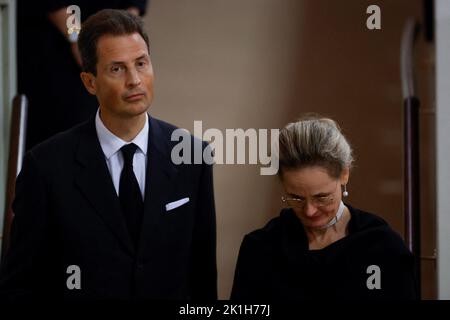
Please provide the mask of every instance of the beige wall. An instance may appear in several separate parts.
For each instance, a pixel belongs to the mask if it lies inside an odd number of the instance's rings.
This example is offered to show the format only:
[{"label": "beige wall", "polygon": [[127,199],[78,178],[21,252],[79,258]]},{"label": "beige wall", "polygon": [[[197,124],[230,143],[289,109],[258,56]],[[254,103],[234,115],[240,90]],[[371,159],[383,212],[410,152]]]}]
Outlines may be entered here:
[{"label": "beige wall", "polygon": [[[294,93],[295,69],[298,54],[299,24],[298,19],[300,8],[297,0],[279,2],[270,0],[234,1],[213,0],[193,1],[157,1],[152,1],[146,21],[150,36],[152,59],[156,75],[155,92],[156,96],[151,113],[156,116],[193,131],[193,120],[203,120],[203,129],[212,128],[224,129],[229,128],[280,128],[289,118],[286,112],[291,107],[290,100]],[[278,208],[275,176],[259,176],[259,166],[229,165],[217,165],[214,172],[218,230],[218,257],[220,297],[224,299],[229,297],[237,254],[243,235],[258,227],[262,227],[269,217],[277,212]]]},{"label": "beige wall", "polygon": [[[370,31],[365,28],[366,8],[374,1],[354,0],[339,1],[295,0],[180,0],[174,1],[152,0],[145,21],[150,37],[152,59],[156,75],[155,100],[151,108],[152,115],[193,131],[193,120],[202,120],[204,131],[208,128],[278,128],[305,112],[317,112],[334,118],[339,122],[355,149],[356,163],[349,185],[349,202],[356,206],[384,217],[399,232],[403,232],[402,195],[402,102],[399,69],[399,52],[401,31],[406,18],[412,14],[420,18],[422,2],[405,0],[377,1],[382,10],[382,31]],[[263,226],[269,218],[278,214],[280,190],[276,177],[259,175],[259,165],[216,165],[215,170],[215,188],[218,230],[219,297],[225,300],[229,297],[239,245],[244,234]],[[426,239],[434,248],[433,235]],[[431,297],[434,293],[432,285],[427,294]],[[434,270],[432,265],[428,267],[430,275]]]}]

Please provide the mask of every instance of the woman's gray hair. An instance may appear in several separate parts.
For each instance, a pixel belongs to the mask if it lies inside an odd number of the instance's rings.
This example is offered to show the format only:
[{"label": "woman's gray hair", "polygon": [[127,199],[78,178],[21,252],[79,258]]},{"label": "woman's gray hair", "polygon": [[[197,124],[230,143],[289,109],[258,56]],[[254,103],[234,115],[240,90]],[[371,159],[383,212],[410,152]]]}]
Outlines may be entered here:
[{"label": "woman's gray hair", "polygon": [[279,169],[278,174],[282,177],[283,171],[315,166],[326,168],[330,176],[337,179],[345,168],[351,168],[353,160],[352,149],[335,121],[331,119],[307,116],[296,122],[290,123],[280,131],[279,140]]}]

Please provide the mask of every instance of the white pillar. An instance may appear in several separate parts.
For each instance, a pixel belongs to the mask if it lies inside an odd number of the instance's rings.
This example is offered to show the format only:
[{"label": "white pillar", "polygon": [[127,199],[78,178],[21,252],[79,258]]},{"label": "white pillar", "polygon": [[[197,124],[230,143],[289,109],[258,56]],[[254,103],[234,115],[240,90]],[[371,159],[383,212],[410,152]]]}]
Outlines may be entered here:
[{"label": "white pillar", "polygon": [[438,299],[450,299],[450,188],[450,99],[450,1],[446,0],[437,0],[435,5],[436,29],[436,75],[437,79],[436,114],[436,133],[437,153],[436,157],[437,195],[437,261]]},{"label": "white pillar", "polygon": [[[8,153],[9,135],[11,109],[13,96],[17,93],[16,70],[16,4],[15,0],[0,0],[0,234],[3,234],[3,225],[5,206],[5,197],[6,175]],[[1,247],[1,238],[0,240],[0,249]]]}]

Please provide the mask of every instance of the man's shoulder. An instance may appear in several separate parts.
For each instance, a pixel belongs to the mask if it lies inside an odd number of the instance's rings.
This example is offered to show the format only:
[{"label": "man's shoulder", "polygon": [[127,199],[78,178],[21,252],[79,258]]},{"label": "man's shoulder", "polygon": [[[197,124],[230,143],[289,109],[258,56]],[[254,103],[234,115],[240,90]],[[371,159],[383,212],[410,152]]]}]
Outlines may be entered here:
[{"label": "man's shoulder", "polygon": [[201,151],[203,156],[203,151],[208,147],[209,143],[193,135],[186,129],[178,127],[172,124],[154,117],[150,116],[149,119],[150,123],[150,134],[149,139],[154,139],[158,140],[156,143],[161,146],[164,146],[163,149],[171,153],[175,148],[178,152],[180,148],[188,147],[186,149],[191,151],[191,163],[194,163],[194,153],[193,151],[197,150],[197,145],[201,147]]},{"label": "man's shoulder", "polygon": [[[85,139],[97,139],[97,136],[95,128],[95,118],[90,118],[90,119],[75,126],[65,131],[61,132],[42,142],[34,147],[30,150],[33,155],[38,157],[45,156],[54,156],[59,154],[63,151],[75,150],[81,137]],[[152,130],[158,134],[158,139],[165,139],[170,140],[173,132],[179,128],[176,126],[167,122],[151,116],[149,116],[150,125],[153,126]]]},{"label": "man's shoulder", "polygon": [[163,133],[170,136],[174,130],[180,129],[180,128],[170,123],[150,115],[149,116],[150,125],[157,126],[161,131]]},{"label": "man's shoulder", "polygon": [[187,129],[181,128],[175,125],[160,119],[156,118],[152,116],[149,116],[150,122],[150,126],[154,126],[157,128],[151,128],[155,132],[161,134],[169,140],[174,141],[179,141],[179,137],[186,136],[193,140],[202,141],[190,133]]},{"label": "man's shoulder", "polygon": [[74,153],[82,135],[88,135],[90,130],[95,129],[93,119],[91,119],[72,128],[57,134],[33,147],[33,148],[26,153],[30,155],[35,159],[39,161],[48,161],[52,159],[56,161],[61,158],[65,157]]}]

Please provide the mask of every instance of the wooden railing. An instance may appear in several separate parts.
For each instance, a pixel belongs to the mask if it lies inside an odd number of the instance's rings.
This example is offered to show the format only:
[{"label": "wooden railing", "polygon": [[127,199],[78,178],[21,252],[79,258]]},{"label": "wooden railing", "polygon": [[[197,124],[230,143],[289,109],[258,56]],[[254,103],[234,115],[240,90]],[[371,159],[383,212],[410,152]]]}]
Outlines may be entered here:
[{"label": "wooden railing", "polygon": [[419,294],[421,289],[421,252],[420,207],[420,177],[419,154],[419,110],[420,102],[416,94],[415,88],[414,65],[414,44],[420,29],[419,23],[412,19],[407,21],[403,31],[400,62],[401,62],[401,73],[404,109],[403,119],[404,135],[404,188],[405,232],[405,241],[410,251],[414,254]]}]

